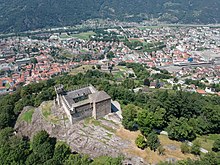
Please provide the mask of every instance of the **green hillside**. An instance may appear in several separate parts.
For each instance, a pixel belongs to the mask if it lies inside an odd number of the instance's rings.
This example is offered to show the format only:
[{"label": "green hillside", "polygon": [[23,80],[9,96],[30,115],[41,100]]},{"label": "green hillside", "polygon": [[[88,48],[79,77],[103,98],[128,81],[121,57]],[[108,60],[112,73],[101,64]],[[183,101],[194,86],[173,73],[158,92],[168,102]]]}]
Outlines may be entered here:
[{"label": "green hillside", "polygon": [[119,19],[125,21],[142,21],[143,19],[158,18],[162,21],[166,21],[169,23],[198,23],[203,24],[220,22],[219,13],[220,1],[216,0],[212,0],[208,1],[204,0],[119,0],[69,0],[6,0],[0,0],[0,32],[4,32],[23,31],[33,29],[48,27],[54,27],[78,24],[83,20],[94,18],[108,18]]}]

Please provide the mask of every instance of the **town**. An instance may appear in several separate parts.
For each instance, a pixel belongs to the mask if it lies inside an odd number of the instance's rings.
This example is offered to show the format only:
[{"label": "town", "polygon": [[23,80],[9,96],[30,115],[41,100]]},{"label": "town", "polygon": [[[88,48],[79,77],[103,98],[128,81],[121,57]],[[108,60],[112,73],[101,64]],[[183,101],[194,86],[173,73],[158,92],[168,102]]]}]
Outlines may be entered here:
[{"label": "town", "polygon": [[[220,95],[220,88],[219,84],[220,76],[220,28],[204,26],[143,26],[141,25],[133,27],[130,23],[126,28],[123,22],[124,27],[120,25],[113,28],[102,28],[81,32],[74,31],[66,32],[61,31],[57,32],[38,33],[30,36],[12,36],[0,39],[0,94],[3,94],[14,91],[21,86],[40,81],[49,79],[55,76],[68,73],[72,74],[80,70],[86,70],[86,68],[95,69],[105,72],[111,72],[119,81],[124,77],[135,77],[135,71],[131,68],[121,67],[123,64],[134,63],[142,64],[150,75],[160,75],[164,70],[168,71],[169,75],[158,79],[160,85],[158,86],[156,79],[149,78],[149,88],[181,89],[186,91],[199,93],[203,95],[215,94]],[[140,83],[135,86],[136,91],[143,89],[146,83],[140,84]],[[96,24],[90,20],[89,24]]]}]

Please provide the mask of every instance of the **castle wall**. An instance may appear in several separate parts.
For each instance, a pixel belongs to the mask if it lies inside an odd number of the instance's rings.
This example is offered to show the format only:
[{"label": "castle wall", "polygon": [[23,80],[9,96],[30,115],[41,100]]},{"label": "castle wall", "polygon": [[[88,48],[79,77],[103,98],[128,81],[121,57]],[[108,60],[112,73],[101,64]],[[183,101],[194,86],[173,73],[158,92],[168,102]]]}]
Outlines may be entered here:
[{"label": "castle wall", "polygon": [[64,100],[63,96],[59,96],[59,99],[63,108],[66,113],[67,116],[70,121],[71,125],[73,123],[72,118],[72,116],[70,112],[70,108],[68,107],[66,102]]},{"label": "castle wall", "polygon": [[97,119],[101,118],[110,113],[111,113],[111,99],[106,100],[101,102],[96,103],[95,106],[95,110],[96,116],[92,116],[96,119]]},{"label": "castle wall", "polygon": [[[73,92],[73,97],[71,94],[67,96],[64,94],[67,94],[63,92],[63,86],[61,85],[54,88],[57,94],[56,102],[60,108],[62,106],[71,124],[75,123],[76,122],[89,117],[93,117],[96,119],[97,119],[101,118],[110,113],[111,113],[111,99],[108,99],[110,97],[109,96],[105,94],[105,92],[103,96],[100,95],[104,93],[100,93],[102,92],[96,94],[98,96],[94,95],[94,98],[90,98],[86,99],[85,101],[83,100],[78,103],[71,100],[72,97],[73,99],[77,98],[76,96],[81,96],[82,94],[86,95],[84,94],[86,93],[82,93],[75,96],[74,93]],[[92,86],[89,86],[89,90],[93,93],[99,92]],[[97,100],[97,101],[102,100],[104,101],[96,102],[98,103],[94,102]],[[100,98],[98,99],[97,96],[105,98]],[[92,97],[93,96],[91,93],[91,96]],[[103,99],[107,99],[108,100],[105,100]]]},{"label": "castle wall", "polygon": [[73,123],[79,121],[88,117],[92,117],[92,115],[93,109],[92,104],[88,104],[75,108],[75,113],[70,114],[72,115],[72,117]]}]

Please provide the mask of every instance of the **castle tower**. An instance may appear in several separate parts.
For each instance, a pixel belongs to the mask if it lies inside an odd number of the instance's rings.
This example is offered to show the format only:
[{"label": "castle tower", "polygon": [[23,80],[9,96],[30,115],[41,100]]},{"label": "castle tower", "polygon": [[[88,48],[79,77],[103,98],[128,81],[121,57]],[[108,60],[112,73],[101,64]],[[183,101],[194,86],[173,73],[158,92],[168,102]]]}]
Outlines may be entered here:
[{"label": "castle tower", "polygon": [[60,100],[60,96],[64,91],[64,86],[60,84],[61,85],[58,85],[54,87],[56,92],[57,98],[56,96],[56,101],[59,107],[61,107],[62,106]]}]

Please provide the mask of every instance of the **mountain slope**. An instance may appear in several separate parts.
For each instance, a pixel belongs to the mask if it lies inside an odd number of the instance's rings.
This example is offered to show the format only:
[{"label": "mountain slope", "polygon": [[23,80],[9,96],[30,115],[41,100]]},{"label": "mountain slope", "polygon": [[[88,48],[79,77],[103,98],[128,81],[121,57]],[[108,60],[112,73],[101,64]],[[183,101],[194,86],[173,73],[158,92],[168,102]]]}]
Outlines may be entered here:
[{"label": "mountain slope", "polygon": [[204,0],[119,0],[69,0],[6,0],[0,0],[0,32],[13,31],[22,31],[32,29],[47,27],[71,25],[79,23],[83,20],[94,18],[114,18],[126,21],[140,21],[143,19],[155,17],[162,21],[177,23],[213,23],[220,22],[219,13],[220,15],[220,0],[212,0],[208,1]]}]

